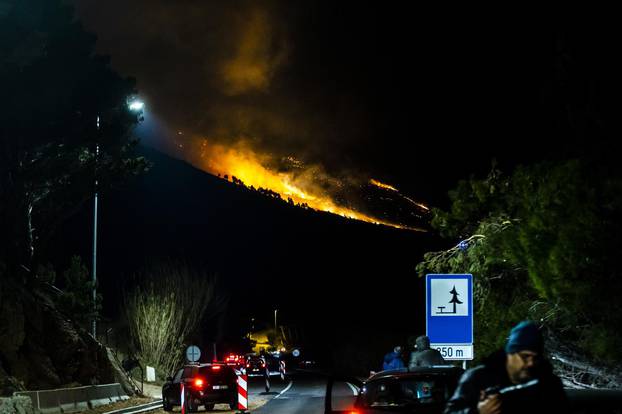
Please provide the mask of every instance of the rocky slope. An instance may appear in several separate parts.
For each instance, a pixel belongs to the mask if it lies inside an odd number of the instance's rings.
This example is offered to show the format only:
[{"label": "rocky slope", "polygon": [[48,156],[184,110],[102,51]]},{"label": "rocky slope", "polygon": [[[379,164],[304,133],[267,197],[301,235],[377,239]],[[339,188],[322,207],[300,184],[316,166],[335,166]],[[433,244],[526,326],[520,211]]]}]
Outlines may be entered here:
[{"label": "rocky slope", "polygon": [[62,315],[57,309],[50,295],[43,290],[43,285],[34,282],[27,286],[0,275],[0,395],[9,395],[14,391],[22,389],[32,390],[115,382],[115,372],[109,360],[105,349],[86,332]]}]

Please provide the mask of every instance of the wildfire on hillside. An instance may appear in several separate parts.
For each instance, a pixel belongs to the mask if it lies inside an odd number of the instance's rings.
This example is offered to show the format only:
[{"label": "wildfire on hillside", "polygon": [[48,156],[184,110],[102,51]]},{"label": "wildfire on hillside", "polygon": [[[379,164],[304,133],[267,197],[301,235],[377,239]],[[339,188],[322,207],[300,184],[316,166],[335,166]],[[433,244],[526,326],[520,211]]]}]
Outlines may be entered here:
[{"label": "wildfire on hillside", "polygon": [[[329,181],[331,187],[342,187],[343,183],[327,174],[319,166],[307,166],[301,161],[293,157],[286,157],[281,161],[286,163],[289,168],[280,168],[274,164],[274,157],[256,151],[243,141],[231,146],[215,143],[203,138],[196,141],[191,162],[200,169],[231,181],[236,184],[264,193],[294,205],[339,215],[345,218],[412,231],[427,231],[420,228],[393,222],[359,211],[353,207],[341,205],[327,190],[326,182]],[[374,185],[382,188],[382,183],[373,180]],[[393,187],[387,186],[396,191]]]}]

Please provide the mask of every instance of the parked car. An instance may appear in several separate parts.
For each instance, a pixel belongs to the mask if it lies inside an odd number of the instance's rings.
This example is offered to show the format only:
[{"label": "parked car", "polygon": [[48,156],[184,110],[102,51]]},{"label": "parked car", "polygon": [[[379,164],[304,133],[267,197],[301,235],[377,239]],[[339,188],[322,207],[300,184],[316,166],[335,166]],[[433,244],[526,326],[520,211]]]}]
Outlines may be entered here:
[{"label": "parked car", "polygon": [[400,412],[435,413],[442,413],[447,401],[452,395],[463,372],[461,368],[453,366],[431,366],[412,369],[403,368],[403,369],[379,372],[363,382],[358,396],[355,403],[355,407],[364,413],[383,412],[391,411]]},{"label": "parked car", "polygon": [[208,411],[213,409],[215,404],[224,403],[229,405],[231,409],[237,408],[237,378],[234,368],[223,363],[211,363],[209,364],[186,365],[177,371],[174,377],[168,377],[162,388],[163,407],[164,411],[172,411],[173,406],[181,406],[181,384],[184,383],[186,407],[191,412],[196,412],[202,404]]}]

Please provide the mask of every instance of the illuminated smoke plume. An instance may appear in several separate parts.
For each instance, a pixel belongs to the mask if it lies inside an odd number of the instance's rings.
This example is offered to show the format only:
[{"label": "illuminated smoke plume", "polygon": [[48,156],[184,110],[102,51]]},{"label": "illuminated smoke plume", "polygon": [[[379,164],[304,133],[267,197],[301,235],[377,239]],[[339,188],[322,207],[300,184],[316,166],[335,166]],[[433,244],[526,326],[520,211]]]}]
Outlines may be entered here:
[{"label": "illuminated smoke plume", "polygon": [[[300,26],[308,27],[316,8],[313,4],[301,5],[296,2],[273,0],[226,0],[174,2],[169,0],[138,0],[130,2],[119,0],[74,0],[75,5],[94,31],[99,34],[99,51],[114,56],[113,62],[121,72],[136,75],[148,105],[146,121],[158,133],[158,141],[144,137],[143,142],[164,149],[215,175],[236,177],[236,181],[272,196],[276,193],[285,202],[368,222],[413,229],[422,226],[425,207],[402,195],[393,187],[376,187],[358,169],[357,161],[346,156],[370,134],[363,107],[343,75],[339,76],[340,65],[325,65],[322,61],[323,51],[314,48],[315,36],[301,35]],[[184,134],[165,132],[169,128]]]},{"label": "illuminated smoke plume", "polygon": [[241,31],[237,36],[237,40],[233,56],[222,63],[221,70],[223,83],[222,90],[227,95],[238,95],[249,92],[258,91],[265,92],[268,88],[274,73],[285,60],[286,56],[286,48],[282,45],[275,50],[273,46],[275,38],[268,14],[264,10],[255,9],[250,12],[244,22]]}]

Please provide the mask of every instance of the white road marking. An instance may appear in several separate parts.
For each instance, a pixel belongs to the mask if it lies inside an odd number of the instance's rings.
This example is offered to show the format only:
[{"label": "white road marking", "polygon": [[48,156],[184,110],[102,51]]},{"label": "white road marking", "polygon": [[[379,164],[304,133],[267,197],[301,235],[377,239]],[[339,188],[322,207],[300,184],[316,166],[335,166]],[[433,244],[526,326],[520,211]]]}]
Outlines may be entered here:
[{"label": "white road marking", "polygon": [[358,389],[354,386],[348,382],[345,383],[350,387],[350,388],[352,391],[354,396],[357,396],[358,394]]},{"label": "white road marking", "polygon": [[292,387],[293,383],[293,381],[290,381],[287,387],[278,394],[275,398],[276,399],[280,397]]}]

